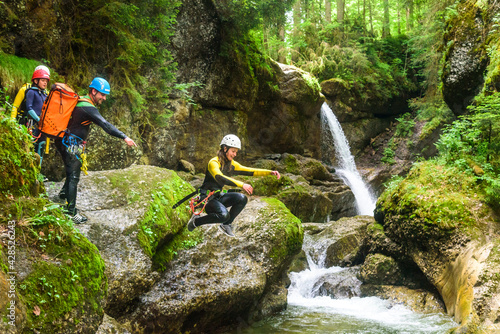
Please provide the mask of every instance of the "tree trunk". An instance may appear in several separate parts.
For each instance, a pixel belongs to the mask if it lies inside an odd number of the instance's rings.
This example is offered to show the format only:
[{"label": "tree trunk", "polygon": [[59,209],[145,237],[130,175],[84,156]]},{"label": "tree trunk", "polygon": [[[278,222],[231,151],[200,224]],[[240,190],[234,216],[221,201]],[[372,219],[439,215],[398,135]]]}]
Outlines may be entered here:
[{"label": "tree trunk", "polygon": [[345,0],[337,0],[337,22],[341,25],[343,24],[344,18],[344,12]]},{"label": "tree trunk", "polygon": [[329,25],[331,22],[331,0],[325,0],[325,20]]},{"label": "tree trunk", "polygon": [[401,13],[399,7],[397,10],[397,27],[398,35],[401,35]]},{"label": "tree trunk", "polygon": [[363,31],[364,31],[368,30],[366,28],[366,0],[363,0],[363,6],[362,15],[362,19]]},{"label": "tree trunk", "polygon": [[279,27],[279,31],[278,36],[280,41],[282,42],[280,47],[279,47],[277,51],[278,53],[278,62],[281,63],[286,63],[286,48],[284,47],[285,35],[285,30],[284,26]]},{"label": "tree trunk", "polygon": [[293,43],[292,43],[294,46],[292,50],[292,62],[296,62],[299,58],[299,51],[300,53],[299,47],[294,45],[298,45],[298,43],[300,36],[301,14],[301,1],[297,0],[293,6]]},{"label": "tree trunk", "polygon": [[383,19],[382,38],[390,36],[390,25],[389,6],[389,0],[383,0],[384,17]]},{"label": "tree trunk", "polygon": [[413,17],[413,0],[407,0],[406,3],[406,33],[410,32],[413,28],[413,21],[412,23]]},{"label": "tree trunk", "polygon": [[373,21],[372,1],[373,0],[368,0],[369,14],[370,32],[372,36],[374,36]]}]

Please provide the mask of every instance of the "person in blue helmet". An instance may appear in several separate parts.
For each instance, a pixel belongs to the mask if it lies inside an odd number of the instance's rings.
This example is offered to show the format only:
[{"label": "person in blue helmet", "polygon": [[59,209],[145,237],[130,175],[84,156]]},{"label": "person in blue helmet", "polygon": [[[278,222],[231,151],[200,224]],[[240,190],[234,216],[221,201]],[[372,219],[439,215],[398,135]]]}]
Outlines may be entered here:
[{"label": "person in blue helmet", "polygon": [[77,187],[80,177],[82,163],[78,154],[85,146],[90,130],[90,125],[94,123],[101,127],[104,131],[113,136],[124,140],[128,146],[137,146],[134,141],[107,121],[99,112],[97,108],[106,98],[110,93],[110,85],[104,78],[96,77],[92,81],[89,87],[88,95],[82,97],[85,101],[79,101],[74,110],[71,118],[68,124],[67,132],[64,137],[55,140],[55,145],[63,160],[65,168],[66,177],[64,185],[58,196],[66,200],[67,204],[66,211],[71,216],[74,223],[79,224],[86,222],[88,219],[76,210]]}]

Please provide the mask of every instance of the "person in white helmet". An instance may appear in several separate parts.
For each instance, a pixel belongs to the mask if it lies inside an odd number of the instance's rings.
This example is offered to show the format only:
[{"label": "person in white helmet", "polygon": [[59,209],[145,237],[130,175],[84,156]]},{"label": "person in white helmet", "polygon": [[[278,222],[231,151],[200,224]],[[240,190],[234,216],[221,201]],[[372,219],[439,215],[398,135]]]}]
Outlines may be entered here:
[{"label": "person in white helmet", "polygon": [[[250,195],[254,192],[251,185],[232,178],[235,175],[258,176],[275,175],[279,180],[280,176],[278,171],[250,168],[241,165],[234,160],[239,149],[241,149],[241,140],[235,135],[229,134],[222,139],[217,156],[213,158],[209,161],[204,181],[200,189],[200,201],[204,200],[211,192],[213,192],[205,206],[206,216],[198,217],[193,214],[187,225],[189,231],[193,230],[197,227],[207,224],[218,224],[222,232],[229,236],[234,237],[232,230],[232,224],[237,215],[241,212],[246,205],[247,201],[247,197],[242,193],[234,192],[223,193],[222,191],[224,186],[236,186],[241,188]],[[230,211],[227,207],[231,207]]]}]

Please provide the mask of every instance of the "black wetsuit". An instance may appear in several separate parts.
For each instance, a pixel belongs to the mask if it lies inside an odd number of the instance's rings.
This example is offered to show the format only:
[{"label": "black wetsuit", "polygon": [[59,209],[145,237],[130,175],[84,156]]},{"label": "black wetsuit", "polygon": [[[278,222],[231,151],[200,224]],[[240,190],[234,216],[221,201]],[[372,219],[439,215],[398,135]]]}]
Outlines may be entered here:
[{"label": "black wetsuit", "polygon": [[[68,132],[78,137],[83,141],[87,140],[90,130],[90,124],[94,123],[104,129],[108,134],[121,139],[125,139],[126,135],[119,130],[103,118],[96,107],[87,102],[79,102],[75,108],[68,125]],[[55,140],[56,147],[62,157],[65,167],[66,179],[61,193],[64,193],[68,204],[66,209],[70,215],[76,215],[76,207],[77,187],[80,176],[82,163],[76,155],[68,152],[67,148],[63,143],[63,139],[59,138]]]}]

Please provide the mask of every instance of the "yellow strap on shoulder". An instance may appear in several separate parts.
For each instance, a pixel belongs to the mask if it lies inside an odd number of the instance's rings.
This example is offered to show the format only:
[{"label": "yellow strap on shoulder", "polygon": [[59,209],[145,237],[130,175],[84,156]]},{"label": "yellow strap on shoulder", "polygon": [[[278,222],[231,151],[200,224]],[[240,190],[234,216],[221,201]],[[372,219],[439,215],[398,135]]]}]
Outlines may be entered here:
[{"label": "yellow strap on shoulder", "polygon": [[46,139],[46,141],[45,154],[48,154],[49,153],[49,149],[50,139],[48,136]]}]

